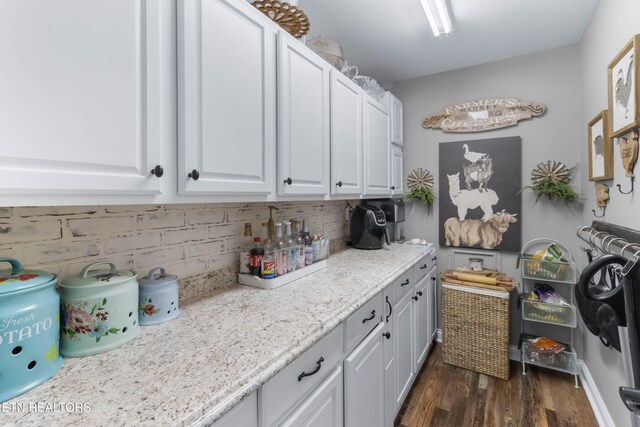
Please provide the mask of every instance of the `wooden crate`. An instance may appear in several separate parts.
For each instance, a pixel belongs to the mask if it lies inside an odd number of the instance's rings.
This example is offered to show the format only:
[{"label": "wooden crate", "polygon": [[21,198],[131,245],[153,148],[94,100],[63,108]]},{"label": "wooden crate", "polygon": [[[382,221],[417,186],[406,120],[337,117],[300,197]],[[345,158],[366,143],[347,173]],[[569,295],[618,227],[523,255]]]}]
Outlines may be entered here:
[{"label": "wooden crate", "polygon": [[510,377],[509,360],[509,292],[477,288],[469,286],[461,286],[442,282],[443,348],[443,362],[506,380]]}]

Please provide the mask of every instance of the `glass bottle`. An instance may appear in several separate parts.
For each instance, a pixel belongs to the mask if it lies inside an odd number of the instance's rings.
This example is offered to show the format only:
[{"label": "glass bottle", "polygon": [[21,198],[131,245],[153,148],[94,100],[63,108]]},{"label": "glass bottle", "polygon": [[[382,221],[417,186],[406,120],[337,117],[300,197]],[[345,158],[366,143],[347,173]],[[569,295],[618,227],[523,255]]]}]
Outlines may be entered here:
[{"label": "glass bottle", "polygon": [[297,225],[300,221],[292,220],[292,233],[291,237],[294,243],[296,254],[296,267],[297,269],[305,267],[305,247],[304,240],[301,236],[301,234],[298,230]]},{"label": "glass bottle", "polygon": [[283,228],[282,223],[275,223],[275,235],[273,243],[273,249],[275,254],[276,266],[276,272],[277,276],[285,275],[287,271],[288,262],[287,249],[286,251],[285,243],[283,237]]},{"label": "glass bottle", "polygon": [[313,237],[310,235],[308,227],[308,220],[303,218],[303,228],[301,234],[305,245],[304,249],[305,261],[305,266],[311,265],[314,261],[313,256],[313,249],[312,245],[313,241]]},{"label": "glass bottle", "polygon": [[297,264],[297,254],[294,243],[291,237],[291,222],[287,221],[288,222],[284,222],[284,238],[285,246],[287,250],[287,272],[295,271]]},{"label": "glass bottle", "polygon": [[261,277],[264,279],[271,279],[276,277],[276,255],[274,251],[274,246],[270,239],[267,238],[264,243],[264,255],[262,260],[261,271]]}]

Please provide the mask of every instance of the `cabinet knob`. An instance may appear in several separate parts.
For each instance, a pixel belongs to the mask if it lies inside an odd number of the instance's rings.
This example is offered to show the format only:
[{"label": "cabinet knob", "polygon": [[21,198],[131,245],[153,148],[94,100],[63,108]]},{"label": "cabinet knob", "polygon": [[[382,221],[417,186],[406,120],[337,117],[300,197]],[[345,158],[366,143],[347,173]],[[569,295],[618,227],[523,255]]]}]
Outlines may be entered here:
[{"label": "cabinet knob", "polygon": [[391,190],[395,190],[395,186],[391,186],[390,188]]},{"label": "cabinet knob", "polygon": [[284,180],[284,183],[288,185],[292,185],[292,181],[293,182],[291,178],[289,176],[288,178]]},{"label": "cabinet knob", "polygon": [[343,186],[343,182],[342,181],[338,181],[336,184],[336,186],[341,187]]},{"label": "cabinet knob", "polygon": [[390,332],[385,332],[387,333],[383,333],[383,335],[386,339],[390,339],[391,337],[391,336]]},{"label": "cabinet knob", "polygon": [[198,180],[200,175],[198,171],[195,169],[193,170],[188,175],[188,177],[196,181]]},{"label": "cabinet knob", "polygon": [[432,282],[433,281],[436,281],[436,277],[434,276],[435,277],[431,277]]},{"label": "cabinet knob", "polygon": [[418,296],[422,296],[423,294],[423,292],[421,291],[419,291],[417,292]]},{"label": "cabinet knob", "polygon": [[157,165],[149,172],[153,175],[154,175],[159,178],[163,176],[164,172],[163,168],[161,165]]},{"label": "cabinet knob", "polygon": [[412,299],[415,299],[413,300],[418,301],[419,297],[417,296],[413,296]]}]

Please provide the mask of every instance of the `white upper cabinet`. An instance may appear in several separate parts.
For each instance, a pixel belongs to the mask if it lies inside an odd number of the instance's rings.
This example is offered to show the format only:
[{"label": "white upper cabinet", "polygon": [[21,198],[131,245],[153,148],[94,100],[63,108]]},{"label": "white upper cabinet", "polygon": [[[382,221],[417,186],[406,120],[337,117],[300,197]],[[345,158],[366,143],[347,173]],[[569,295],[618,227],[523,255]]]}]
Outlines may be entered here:
[{"label": "white upper cabinet", "polygon": [[404,181],[403,176],[403,148],[394,144],[391,144],[391,195],[395,196],[398,195],[402,195],[404,191],[403,184]]},{"label": "white upper cabinet", "polygon": [[363,132],[362,123],[362,91],[355,83],[334,68],[331,72],[331,194],[349,194],[358,195],[362,193],[362,136]]},{"label": "white upper cabinet", "polygon": [[330,153],[330,92],[329,87],[331,66],[299,41],[281,30],[278,35],[278,195],[324,195],[329,193]]},{"label": "white upper cabinet", "polygon": [[381,195],[388,196],[390,193],[390,145],[389,141],[390,135],[389,131],[390,121],[389,111],[387,107],[368,96],[363,96],[363,142],[364,196]]},{"label": "white upper cabinet", "polygon": [[162,91],[160,57],[160,2],[139,0],[116,0],[97,2],[81,0],[59,0],[54,2],[40,1],[3,1],[0,10],[0,50],[2,54],[2,77],[0,83],[0,194],[46,194],[51,195],[122,194],[151,195],[160,193],[160,179],[150,173],[152,169],[162,175],[161,168],[173,167],[160,160],[160,145],[163,138],[160,113]]},{"label": "white upper cabinet", "polygon": [[389,99],[389,103],[391,122],[391,142],[398,145],[403,146],[403,105],[401,101],[388,91],[386,95],[387,95]]},{"label": "white upper cabinet", "polygon": [[276,124],[275,63],[275,38],[269,21],[248,3],[235,0],[180,0],[178,6],[178,50],[179,134],[178,187],[181,194],[268,194],[274,190]]}]

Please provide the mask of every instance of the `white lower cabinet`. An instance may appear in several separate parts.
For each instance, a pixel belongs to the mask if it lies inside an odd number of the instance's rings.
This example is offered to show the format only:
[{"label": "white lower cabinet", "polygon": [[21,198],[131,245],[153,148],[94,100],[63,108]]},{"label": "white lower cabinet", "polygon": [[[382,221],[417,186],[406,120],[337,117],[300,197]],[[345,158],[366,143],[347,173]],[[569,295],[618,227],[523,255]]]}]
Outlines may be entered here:
[{"label": "white lower cabinet", "polygon": [[384,403],[385,410],[384,423],[385,427],[393,427],[396,414],[396,402],[394,389],[395,377],[395,334],[393,330],[393,310],[392,305],[393,295],[393,291],[392,287],[388,287],[384,292],[385,304],[386,305],[385,320],[383,347],[385,360],[384,363],[384,380],[385,384]]},{"label": "white lower cabinet", "polygon": [[[431,252],[401,274],[382,292],[374,296],[344,321],[259,388],[256,401],[255,393],[214,424],[214,427],[273,427],[278,426],[303,427],[392,427],[398,412],[407,396],[431,348],[436,326],[436,279],[435,254]],[[414,278],[419,281],[414,285]]]},{"label": "white lower cabinet", "polygon": [[334,370],[321,384],[285,421],[282,425],[286,427],[338,427],[343,426],[343,375],[341,366],[337,366]]},{"label": "white lower cabinet", "polygon": [[344,381],[345,405],[345,427],[383,427],[385,414],[384,407],[384,361],[383,338],[384,323],[382,321],[344,361],[345,377]]},{"label": "white lower cabinet", "polygon": [[258,427],[257,392],[254,392],[243,400],[222,417],[213,423],[213,427]]},{"label": "white lower cabinet", "polygon": [[415,348],[414,365],[413,370],[417,373],[425,360],[431,343],[431,324],[429,308],[429,292],[428,287],[430,280],[430,276],[426,275],[421,281],[416,284],[414,294],[412,298],[415,302],[415,323],[414,334]]},{"label": "white lower cabinet", "polygon": [[414,324],[415,322],[413,293],[409,292],[394,306],[393,313],[393,330],[395,366],[394,394],[395,398],[396,412],[406,397],[414,380],[415,371],[414,366],[415,341],[414,334]]}]

